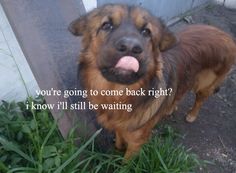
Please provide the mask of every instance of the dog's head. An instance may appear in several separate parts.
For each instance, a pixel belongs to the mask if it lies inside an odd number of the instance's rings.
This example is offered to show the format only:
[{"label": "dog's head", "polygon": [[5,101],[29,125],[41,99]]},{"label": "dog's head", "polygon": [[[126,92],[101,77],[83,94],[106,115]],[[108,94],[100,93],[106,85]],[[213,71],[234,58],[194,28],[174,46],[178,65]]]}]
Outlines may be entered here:
[{"label": "dog's head", "polygon": [[153,16],[145,10],[139,7],[131,7],[124,5],[105,5],[105,6],[95,9],[86,15],[77,19],[70,24],[69,29],[75,36],[83,36],[83,53],[89,55],[80,60],[82,63],[86,63],[99,69],[104,78],[105,78],[109,81],[124,84],[130,84],[134,83],[147,74],[154,73],[159,63],[159,53],[166,50],[174,45],[176,41],[175,37],[165,26],[159,19]]}]

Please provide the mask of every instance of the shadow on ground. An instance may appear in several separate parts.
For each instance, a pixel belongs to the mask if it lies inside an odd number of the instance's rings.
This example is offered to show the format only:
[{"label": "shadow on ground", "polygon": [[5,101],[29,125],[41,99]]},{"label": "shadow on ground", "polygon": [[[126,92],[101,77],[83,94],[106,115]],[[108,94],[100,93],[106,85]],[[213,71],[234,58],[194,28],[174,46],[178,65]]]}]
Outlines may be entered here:
[{"label": "shadow on ground", "polygon": [[[194,123],[190,124],[185,122],[184,120],[186,113],[191,107],[193,104],[194,98],[193,94],[187,95],[180,105],[178,111],[174,113],[171,117],[166,119],[163,123],[169,124],[177,129],[181,134],[185,134],[185,138],[181,142],[188,148],[192,148],[192,151],[199,155],[201,159],[212,161],[216,164],[212,165],[207,165],[207,167],[200,170],[197,172],[210,173],[236,173],[236,69],[235,65],[232,71],[221,87],[220,91],[216,94],[208,99],[203,106],[200,112],[199,117]],[[194,23],[203,23],[216,26],[236,37],[236,10],[229,10],[222,6],[214,5],[209,5],[203,9],[194,12],[191,16]],[[183,20],[171,28],[174,30],[178,30],[186,24]]]}]

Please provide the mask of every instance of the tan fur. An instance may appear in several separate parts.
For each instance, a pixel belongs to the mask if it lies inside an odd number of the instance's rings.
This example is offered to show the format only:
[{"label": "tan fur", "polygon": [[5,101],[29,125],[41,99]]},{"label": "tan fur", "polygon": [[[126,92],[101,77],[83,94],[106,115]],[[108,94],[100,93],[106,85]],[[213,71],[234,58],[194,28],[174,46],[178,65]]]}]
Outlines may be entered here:
[{"label": "tan fur", "polygon": [[193,89],[196,92],[198,92],[208,87],[217,79],[217,75],[210,69],[206,69],[208,70],[204,70],[197,74],[196,77],[196,78]]}]

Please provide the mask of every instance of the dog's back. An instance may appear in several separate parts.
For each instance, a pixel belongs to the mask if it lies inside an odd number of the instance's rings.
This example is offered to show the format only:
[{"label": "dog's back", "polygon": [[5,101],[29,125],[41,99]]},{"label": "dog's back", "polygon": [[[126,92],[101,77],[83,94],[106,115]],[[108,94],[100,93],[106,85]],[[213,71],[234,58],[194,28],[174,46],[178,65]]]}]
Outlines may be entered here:
[{"label": "dog's back", "polygon": [[214,91],[222,82],[234,63],[236,62],[236,46],[235,42],[232,37],[228,34],[214,27],[206,25],[192,25],[187,27],[182,31],[176,34],[179,40],[177,45],[173,48],[163,54],[163,58],[165,63],[174,62],[177,73],[178,81],[177,90],[175,98],[176,102],[180,100],[187,91],[192,89],[196,93],[197,99],[194,108],[190,112],[187,121],[191,122],[195,120],[199,110],[200,106],[205,99],[209,96],[214,93]]},{"label": "dog's back", "polygon": [[[186,66],[191,66],[191,69],[197,72],[200,70],[208,68],[214,69],[215,73],[221,73],[224,68],[225,70],[231,67],[231,66],[236,60],[236,46],[235,42],[232,37],[228,34],[214,27],[206,25],[192,25],[187,27],[182,31],[177,34],[179,42],[176,47],[168,51],[163,54],[164,58],[170,59],[175,58],[178,64],[183,64]],[[220,65],[223,68],[221,70]]]},{"label": "dog's back", "polygon": [[[182,48],[184,52],[188,51],[190,58],[194,58],[194,61],[201,63],[203,66],[203,68],[207,68],[217,64],[219,62],[225,63],[225,65],[227,64],[231,64],[235,62],[236,56],[236,46],[234,41],[232,37],[228,34],[212,26],[204,25],[192,25],[187,27],[181,32],[176,36],[178,36],[180,40]],[[197,55],[201,57],[199,57],[195,56]]]}]

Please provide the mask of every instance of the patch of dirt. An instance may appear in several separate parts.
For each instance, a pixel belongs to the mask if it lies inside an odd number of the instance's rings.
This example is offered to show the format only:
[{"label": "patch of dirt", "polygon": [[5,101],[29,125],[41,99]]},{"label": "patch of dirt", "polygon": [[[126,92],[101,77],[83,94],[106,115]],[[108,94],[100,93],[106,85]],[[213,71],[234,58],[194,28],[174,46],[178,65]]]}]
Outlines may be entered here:
[{"label": "patch of dirt", "polygon": [[[185,134],[185,138],[181,141],[187,148],[191,148],[194,153],[198,154],[201,159],[213,162],[214,164],[209,164],[204,168],[201,169],[197,172],[210,173],[236,173],[236,67],[234,66],[233,70],[222,86],[219,92],[208,99],[202,107],[197,120],[191,124],[185,122],[185,118],[186,114],[193,104],[194,100],[194,96],[192,93],[186,96],[180,105],[178,111],[169,118],[162,123],[167,123],[179,130],[181,134]],[[210,5],[203,9],[195,12],[191,15],[194,23],[204,23],[218,27],[236,37],[236,10],[230,10],[218,5]],[[182,21],[172,27],[173,30],[178,30],[187,24],[183,21]]]}]

